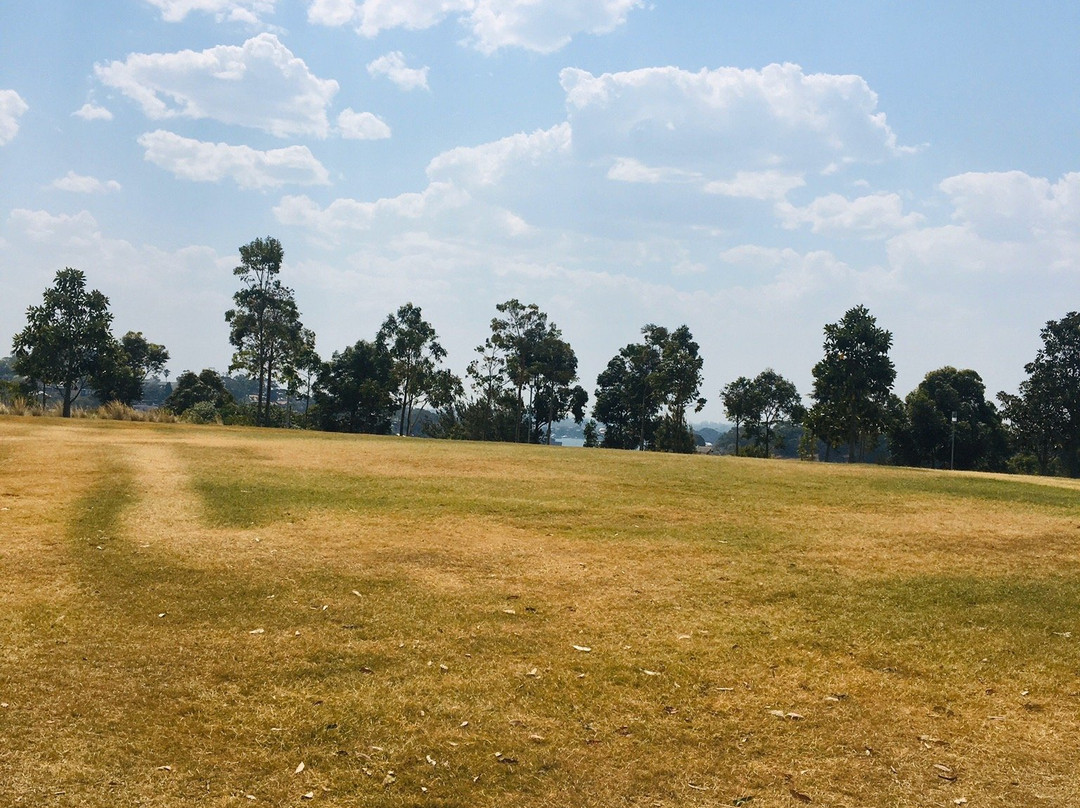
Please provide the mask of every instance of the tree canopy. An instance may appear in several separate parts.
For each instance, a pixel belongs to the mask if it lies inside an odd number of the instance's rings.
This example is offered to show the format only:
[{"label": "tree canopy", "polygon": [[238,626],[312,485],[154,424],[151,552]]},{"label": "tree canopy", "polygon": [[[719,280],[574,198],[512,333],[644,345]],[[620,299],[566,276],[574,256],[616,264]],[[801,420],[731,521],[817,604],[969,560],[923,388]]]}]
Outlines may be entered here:
[{"label": "tree canopy", "polygon": [[61,392],[63,417],[70,417],[72,404],[90,377],[103,369],[113,342],[110,330],[112,315],[108,309],[109,300],[99,291],[86,289],[86,275],[78,269],[66,268],[57,272],[53,285],[44,291],[42,305],[28,307],[26,327],[13,339],[16,372],[41,384],[55,387]]},{"label": "tree canopy", "polygon": [[690,453],[694,451],[694,440],[686,420],[686,410],[692,406],[700,412],[706,400],[699,397],[703,360],[687,326],[683,325],[673,331],[648,323],[642,330],[644,342],[630,344],[621,349],[597,378],[596,399],[593,410],[594,417],[605,425],[603,445],[608,448],[649,449]]},{"label": "tree canopy", "polygon": [[224,313],[230,328],[230,342],[235,348],[230,370],[244,370],[258,381],[256,421],[269,424],[275,376],[285,377],[292,373],[292,369],[305,354],[304,329],[300,321],[293,290],[283,285],[278,277],[284,257],[283,247],[276,238],[258,238],[239,248],[241,262],[232,273],[241,280],[242,287],[234,294],[235,307]]},{"label": "tree canopy", "polygon": [[825,325],[824,356],[813,368],[813,404],[809,422],[816,436],[832,449],[847,445],[849,462],[854,462],[865,448],[865,444],[885,431],[898,404],[891,390],[897,372],[888,354],[892,346],[892,333],[877,326],[876,320],[865,306],[859,305],[847,311],[839,322]]}]

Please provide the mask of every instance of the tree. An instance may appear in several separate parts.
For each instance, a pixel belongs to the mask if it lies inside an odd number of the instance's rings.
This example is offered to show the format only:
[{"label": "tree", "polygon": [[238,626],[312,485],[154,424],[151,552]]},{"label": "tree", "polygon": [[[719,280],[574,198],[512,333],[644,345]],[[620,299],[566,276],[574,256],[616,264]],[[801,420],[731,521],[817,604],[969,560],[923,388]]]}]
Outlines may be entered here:
[{"label": "tree", "polygon": [[235,308],[226,311],[225,318],[230,325],[230,343],[236,348],[229,371],[244,369],[258,382],[256,422],[269,423],[274,378],[295,362],[295,357],[304,350],[302,326],[293,291],[282,285],[278,277],[283,259],[283,247],[276,238],[257,239],[239,248],[242,263],[233,270],[233,274],[241,279],[242,288],[234,294]]},{"label": "tree", "polygon": [[555,325],[550,325],[540,342],[536,345],[531,366],[532,412],[532,422],[534,426],[534,439],[539,443],[546,428],[545,442],[550,446],[553,423],[572,414],[576,423],[580,424],[584,418],[584,409],[588,400],[588,393],[580,386],[573,383],[577,381],[577,357],[569,343],[562,339],[560,330]]},{"label": "tree", "polygon": [[758,374],[750,384],[751,389],[749,397],[756,405],[756,412],[748,422],[755,435],[763,437],[765,457],[770,458],[770,446],[774,427],[783,423],[798,423],[802,418],[804,412],[800,397],[794,384],[770,368]]},{"label": "tree", "polygon": [[169,353],[164,346],[148,342],[141,332],[128,331],[120,340],[110,340],[109,349],[103,354],[101,366],[90,381],[97,397],[103,402],[115,401],[130,406],[142,399],[144,385],[148,377],[164,372]]},{"label": "tree", "polygon": [[27,311],[27,325],[13,340],[15,372],[42,384],[56,387],[62,394],[62,417],[70,417],[72,402],[81,392],[87,380],[99,371],[112,342],[110,330],[112,315],[108,310],[109,299],[97,290],[87,291],[85,274],[77,269],[66,268],[57,272],[53,286],[45,290],[42,305],[29,307]]},{"label": "tree", "polygon": [[686,421],[686,408],[693,406],[695,412],[700,412],[707,400],[698,396],[702,379],[703,358],[699,354],[699,347],[687,326],[683,325],[672,331],[660,326],[649,324],[643,330],[647,345],[659,354],[660,364],[653,378],[660,399],[665,409],[657,436],[657,450],[690,453],[695,451],[694,437]]},{"label": "tree", "polygon": [[[928,373],[920,384],[905,399],[904,416],[896,427],[890,442],[894,459],[902,464],[942,468],[952,463],[957,469],[1003,470],[1006,457],[1006,436],[997,408],[985,399],[985,387],[979,374],[973,370],[945,367]],[[957,420],[954,426],[951,418],[955,415]]]},{"label": "tree", "polygon": [[433,392],[438,392],[438,365],[446,357],[446,352],[439,343],[434,328],[422,318],[421,309],[408,302],[392,314],[388,315],[378,333],[377,340],[390,355],[392,364],[395,402],[399,412],[398,435],[412,435],[414,421],[414,410],[429,402]]},{"label": "tree", "polygon": [[761,408],[761,404],[757,395],[758,391],[749,378],[742,376],[721,388],[720,394],[726,417],[733,421],[735,434],[735,455],[739,456],[739,435],[740,425],[757,420]]},{"label": "tree", "polygon": [[[548,332],[547,317],[535,304],[524,305],[515,298],[496,306],[497,311],[506,316],[492,319],[490,345],[501,354],[506,376],[515,390],[515,426],[514,441],[519,443],[526,408],[523,393],[534,373],[534,365],[540,345]],[[530,433],[529,425],[525,423],[527,437]]]},{"label": "tree", "polygon": [[1048,473],[1056,459],[1069,476],[1080,477],[1080,312],[1069,312],[1063,319],[1048,321],[1040,333],[1043,343],[1034,361],[1024,366],[1028,377],[1021,383],[1018,397],[999,393],[1011,431],[1020,448],[1032,452],[1037,457],[1040,473]]},{"label": "tree", "polygon": [[699,412],[706,400],[697,397],[700,388],[702,363],[697,344],[686,325],[672,331],[649,323],[642,330],[645,342],[626,345],[608,364],[598,377],[593,417],[605,424],[604,447],[615,448],[694,452],[694,441],[686,421],[686,409],[692,405]]},{"label": "tree", "polygon": [[304,399],[304,420],[306,426],[315,381],[322,368],[322,361],[316,350],[315,344],[316,334],[311,330],[303,327],[295,350],[290,355],[282,370],[282,377],[286,385],[287,403],[287,415],[291,420],[292,410],[292,399],[299,396]]},{"label": "tree", "polygon": [[597,378],[596,399],[593,409],[594,418],[605,425],[602,445],[606,448],[635,449],[653,449],[658,422],[659,402],[654,375],[659,367],[660,356],[647,345],[635,343],[620,349]]},{"label": "tree", "polygon": [[333,354],[331,360],[324,364],[316,392],[318,415],[322,428],[332,431],[389,434],[395,407],[393,397],[394,382],[391,357],[379,343],[360,340],[355,345]]},{"label": "tree", "polygon": [[173,390],[166,399],[163,406],[167,410],[177,415],[182,415],[197,405],[207,404],[221,416],[235,403],[234,396],[228,391],[222,376],[212,369],[203,369],[198,375],[189,370],[184,371],[177,379]]},{"label": "tree", "polygon": [[878,327],[875,319],[863,305],[848,310],[840,321],[825,326],[824,358],[813,367],[813,400],[810,422],[816,435],[832,448],[847,444],[849,462],[854,462],[866,442],[886,429],[895,406],[892,388],[896,372],[888,353],[892,344],[892,333]]}]

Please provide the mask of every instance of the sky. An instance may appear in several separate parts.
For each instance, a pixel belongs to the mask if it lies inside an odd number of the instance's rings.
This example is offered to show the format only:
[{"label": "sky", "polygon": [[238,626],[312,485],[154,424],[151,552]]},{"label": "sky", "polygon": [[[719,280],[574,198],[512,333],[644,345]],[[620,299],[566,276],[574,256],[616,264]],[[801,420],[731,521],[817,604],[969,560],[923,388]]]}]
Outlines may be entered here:
[{"label": "sky", "polygon": [[386,316],[408,301],[421,308],[448,351],[447,365],[461,375],[488,333],[496,304],[514,298],[539,305],[575,349],[586,389],[622,346],[640,340],[643,325],[689,326],[704,356],[704,420],[724,420],[719,388],[771,366],[809,395],[826,325],[862,303],[892,335],[897,392],[902,398],[931,370],[947,365],[979,371],[990,395],[1018,388],[1045,323],[1080,307],[1080,4],[1062,0],[731,2],[723,0],[62,0],[0,4],[0,356],[59,269],[75,266],[110,299],[117,335],[132,329],[169,348],[171,373],[230,365],[227,323],[240,245],[270,234],[286,249],[282,273],[324,358],[376,333]]}]

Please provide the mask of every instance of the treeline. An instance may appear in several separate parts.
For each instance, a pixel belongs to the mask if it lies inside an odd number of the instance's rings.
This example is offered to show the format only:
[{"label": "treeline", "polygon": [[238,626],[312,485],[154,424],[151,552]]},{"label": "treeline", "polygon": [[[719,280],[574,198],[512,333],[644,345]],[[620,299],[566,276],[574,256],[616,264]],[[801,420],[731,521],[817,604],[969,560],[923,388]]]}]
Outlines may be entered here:
[{"label": "treeline", "polygon": [[[445,367],[446,351],[420,309],[408,302],[389,315],[375,334],[323,359],[315,350],[315,333],[304,327],[293,290],[281,284],[282,244],[270,236],[241,246],[234,306],[225,313],[233,355],[228,377],[209,369],[184,372],[169,386],[161,406],[186,420],[460,439],[551,443],[554,424],[569,418],[582,425],[586,446],[691,453],[700,442],[687,423],[688,410],[701,411],[702,357],[689,329],[645,325],[640,340],[622,347],[597,378],[590,420],[586,421],[589,395],[579,383],[576,354],[559,329],[538,306],[514,299],[501,303],[463,379]],[[892,335],[861,305],[824,327],[823,358],[814,366],[809,408],[793,383],[771,369],[731,381],[718,392],[733,430],[723,439],[733,453],[772,457],[779,451],[808,459],[889,462],[920,466],[1080,476],[1080,314],[1073,312],[1043,328],[1041,346],[1017,394],[998,393],[996,403],[988,400],[982,379],[974,370],[945,367],[930,372],[902,401],[893,391]],[[0,390],[7,398],[57,392],[65,417],[82,389],[92,390],[100,402],[136,403],[150,384],[158,390],[169,352],[135,332],[113,337],[107,297],[87,288],[83,272],[64,268],[39,305],[28,308],[26,327],[14,337],[9,379]]]}]

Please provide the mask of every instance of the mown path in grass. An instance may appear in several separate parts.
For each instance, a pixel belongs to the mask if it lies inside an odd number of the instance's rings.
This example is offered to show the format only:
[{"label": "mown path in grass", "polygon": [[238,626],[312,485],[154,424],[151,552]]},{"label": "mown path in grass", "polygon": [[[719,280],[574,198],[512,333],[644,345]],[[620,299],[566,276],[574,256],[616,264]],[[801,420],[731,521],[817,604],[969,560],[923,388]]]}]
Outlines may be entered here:
[{"label": "mown path in grass", "polygon": [[1079,746],[1080,492],[1074,484],[878,469],[178,427],[0,419],[0,618],[8,627],[0,659],[0,790],[13,804],[104,805],[718,805],[753,796],[752,805],[930,805],[1080,804],[1080,782],[1071,751]]}]

